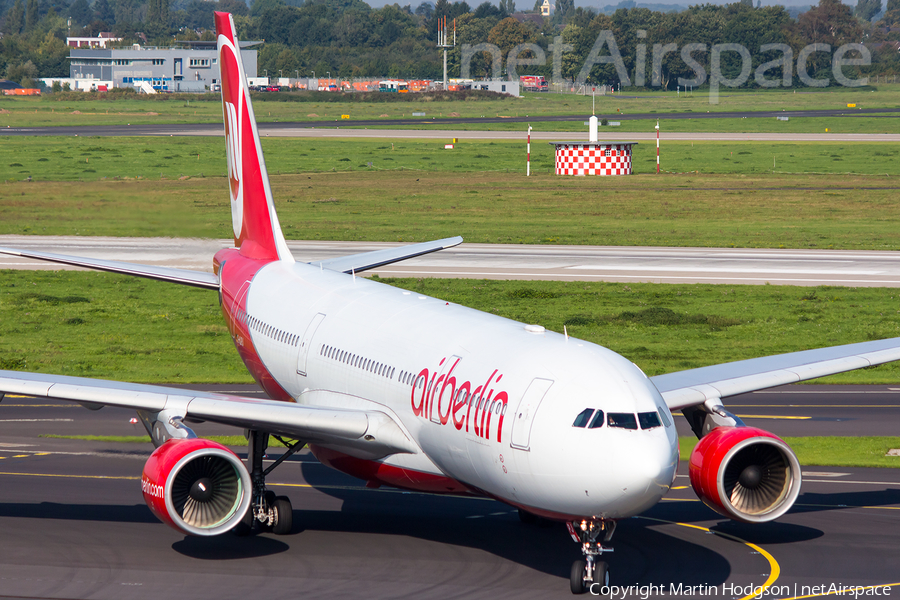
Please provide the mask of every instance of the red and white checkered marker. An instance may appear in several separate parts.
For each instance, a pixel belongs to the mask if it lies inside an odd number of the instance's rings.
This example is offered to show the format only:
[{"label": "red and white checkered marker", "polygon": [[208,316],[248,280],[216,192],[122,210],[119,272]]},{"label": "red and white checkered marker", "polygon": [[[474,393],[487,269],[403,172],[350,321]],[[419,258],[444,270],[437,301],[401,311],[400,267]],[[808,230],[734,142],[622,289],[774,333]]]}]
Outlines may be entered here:
[{"label": "red and white checkered marker", "polygon": [[132,424],[136,424],[138,423],[138,419],[134,417],[132,417],[129,422]]},{"label": "red and white checkered marker", "polygon": [[605,146],[599,146],[592,144],[582,144],[574,143],[557,145],[555,167],[557,175],[627,175],[632,173],[632,159],[629,145],[614,144]]}]

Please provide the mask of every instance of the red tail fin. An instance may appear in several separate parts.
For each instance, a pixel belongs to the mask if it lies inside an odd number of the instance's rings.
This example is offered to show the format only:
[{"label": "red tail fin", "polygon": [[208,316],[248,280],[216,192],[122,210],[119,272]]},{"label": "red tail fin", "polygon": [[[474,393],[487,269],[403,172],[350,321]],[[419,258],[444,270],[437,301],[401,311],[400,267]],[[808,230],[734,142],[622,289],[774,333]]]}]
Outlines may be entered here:
[{"label": "red tail fin", "polygon": [[283,237],[275,210],[244,70],[233,20],[229,13],[215,12],[215,21],[218,38],[218,49],[224,119],[230,193],[235,246],[240,248],[240,253],[251,258],[275,260],[293,260]]}]

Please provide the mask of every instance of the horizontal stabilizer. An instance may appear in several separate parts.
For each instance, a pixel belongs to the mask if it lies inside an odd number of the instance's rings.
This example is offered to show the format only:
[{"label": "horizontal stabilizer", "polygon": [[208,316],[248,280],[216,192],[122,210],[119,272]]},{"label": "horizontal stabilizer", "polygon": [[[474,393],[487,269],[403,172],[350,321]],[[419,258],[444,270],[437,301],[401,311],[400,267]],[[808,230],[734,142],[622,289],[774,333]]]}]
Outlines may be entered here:
[{"label": "horizontal stabilizer", "polygon": [[358,254],[316,262],[310,264],[331,270],[345,273],[360,272],[398,262],[459,245],[464,239],[459,236],[438,240]]},{"label": "horizontal stabilizer", "polygon": [[58,254],[4,248],[0,247],[0,254],[5,254],[92,269],[142,277],[208,289],[219,290],[219,284],[217,276],[211,273],[114,261],[71,256]]},{"label": "horizontal stabilizer", "polygon": [[900,337],[882,340],[835,346],[757,358],[715,365],[650,377],[663,396],[670,410],[680,409],[713,400],[773,387],[900,360]]}]

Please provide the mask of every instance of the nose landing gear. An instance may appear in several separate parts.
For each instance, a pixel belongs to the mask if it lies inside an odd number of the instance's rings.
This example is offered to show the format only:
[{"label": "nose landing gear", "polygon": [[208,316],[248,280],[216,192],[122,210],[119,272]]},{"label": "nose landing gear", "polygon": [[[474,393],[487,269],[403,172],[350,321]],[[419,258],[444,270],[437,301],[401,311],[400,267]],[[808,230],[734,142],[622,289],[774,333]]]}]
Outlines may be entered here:
[{"label": "nose landing gear", "polygon": [[584,559],[575,561],[570,572],[570,586],[573,594],[582,594],[588,591],[595,584],[601,587],[609,584],[608,566],[606,562],[597,560],[603,552],[613,552],[612,547],[603,544],[610,541],[615,530],[616,521],[597,519],[589,519],[566,523],[568,530],[574,541],[581,544]]}]

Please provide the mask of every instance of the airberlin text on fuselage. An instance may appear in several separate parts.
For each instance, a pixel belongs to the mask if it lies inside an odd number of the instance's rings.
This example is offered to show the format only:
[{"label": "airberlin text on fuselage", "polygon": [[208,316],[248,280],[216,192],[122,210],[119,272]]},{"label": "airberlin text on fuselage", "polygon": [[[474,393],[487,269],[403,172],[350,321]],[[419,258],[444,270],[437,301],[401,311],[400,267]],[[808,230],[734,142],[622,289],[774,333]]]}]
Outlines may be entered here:
[{"label": "airberlin text on fuselage", "polygon": [[495,369],[481,386],[473,388],[471,381],[458,381],[454,373],[461,360],[455,356],[448,370],[445,366],[446,358],[442,359],[434,372],[424,367],[418,374],[416,382],[411,391],[411,404],[414,414],[424,419],[434,421],[436,416],[442,426],[451,423],[459,431],[465,427],[465,431],[486,439],[490,439],[492,420],[496,424],[496,442],[502,442],[502,428],[508,400],[508,392],[498,389],[494,389],[504,376]]}]

